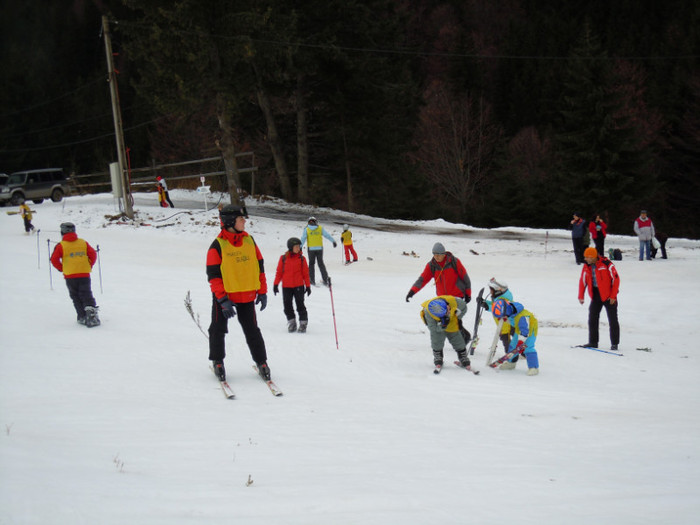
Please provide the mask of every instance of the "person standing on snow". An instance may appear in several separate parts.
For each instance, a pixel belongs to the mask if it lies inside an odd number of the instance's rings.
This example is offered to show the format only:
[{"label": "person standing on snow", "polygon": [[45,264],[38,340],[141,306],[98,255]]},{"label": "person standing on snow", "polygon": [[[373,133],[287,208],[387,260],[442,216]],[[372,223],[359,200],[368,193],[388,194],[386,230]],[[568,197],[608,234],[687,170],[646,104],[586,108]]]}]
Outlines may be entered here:
[{"label": "person standing on snow", "polygon": [[206,263],[206,271],[212,294],[212,304],[211,323],[209,327],[209,358],[213,363],[214,370],[220,381],[225,381],[226,375],[224,366],[225,350],[225,336],[228,331],[228,320],[236,315],[243,330],[248,348],[262,378],[268,382],[271,378],[264,339],[257,323],[255,305],[260,304],[260,311],[264,310],[267,304],[267,286],[262,255],[253,238],[244,230],[247,213],[245,207],[234,205],[227,205],[220,210],[221,231],[208,249]]},{"label": "person standing on snow", "polygon": [[514,335],[508,348],[508,352],[519,351],[516,355],[500,365],[500,369],[508,370],[516,368],[517,358],[521,354],[525,356],[528,368],[527,375],[531,376],[539,374],[539,366],[538,355],[535,346],[538,330],[538,322],[534,314],[524,309],[522,304],[499,298],[491,306],[492,315],[497,319],[504,319],[504,324],[508,324],[514,328]]},{"label": "person standing on snow", "polygon": [[572,241],[575,258],[577,264],[583,264],[584,236],[586,232],[586,222],[578,213],[574,213],[571,221]]},{"label": "person standing on snow", "polygon": [[166,202],[172,208],[174,208],[174,205],[170,199],[166,181],[161,176],[157,176],[157,181],[159,193],[160,194],[161,206],[167,207]]},{"label": "person standing on snow", "polygon": [[601,309],[605,307],[608,319],[610,332],[611,350],[618,350],[620,335],[620,329],[618,319],[618,306],[617,297],[619,292],[620,280],[614,264],[608,259],[598,254],[595,248],[589,247],[584,252],[585,263],[580,276],[578,297],[580,304],[584,304],[584,293],[588,288],[588,293],[591,299],[589,310],[588,327],[589,331],[588,342],[585,346],[597,348],[599,340],[599,320]]},{"label": "person standing on snow", "polygon": [[28,205],[24,201],[19,207],[19,213],[22,218],[24,223],[25,233],[29,234],[35,230],[35,228],[32,224],[31,221],[33,217],[32,211]]},{"label": "person standing on snow", "polygon": [[282,283],[283,310],[287,320],[288,333],[298,331],[293,303],[294,300],[299,318],[298,332],[302,333],[306,332],[308,321],[308,315],[304,300],[304,294],[310,295],[311,291],[308,265],[301,249],[301,240],[297,238],[290,238],[287,242],[288,251],[281,256],[278,263],[273,288],[274,296],[279,293],[279,284]]},{"label": "person standing on snow", "polygon": [[346,265],[351,263],[350,255],[354,256],[353,257],[352,262],[358,262],[358,257],[353,245],[352,234],[350,230],[348,224],[343,224],[343,232],[341,235],[341,240],[343,244],[344,248],[345,262]]},{"label": "person standing on snow", "polygon": [[[422,273],[410,289],[406,297],[406,303],[433,278],[435,282],[436,292],[439,296],[449,295],[463,299],[468,304],[471,300],[471,283],[467,271],[459,259],[450,252],[446,251],[442,243],[436,242],[432,248],[433,258],[426,265]],[[460,320],[460,329],[467,345],[471,339],[471,335],[468,330],[463,327]]]},{"label": "person standing on snow", "polygon": [[68,222],[60,224],[60,230],[63,240],[56,245],[50,259],[51,263],[56,269],[64,274],[65,281],[77,315],[77,322],[88,327],[94,327],[100,325],[100,320],[97,314],[98,310],[91,288],[91,280],[90,275],[97,258],[97,252],[85,240],[78,238],[74,224]]},{"label": "person standing on snow", "polygon": [[470,361],[468,357],[466,348],[467,344],[459,327],[459,322],[467,311],[467,303],[461,298],[446,295],[436,297],[422,303],[420,315],[429,330],[435,368],[440,369],[443,364],[443,352],[445,340],[448,340],[456,352],[460,363],[465,368],[470,369]]},{"label": "person standing on snow", "polygon": [[646,260],[651,260],[651,243],[652,239],[655,235],[655,230],[652,220],[647,215],[647,210],[641,210],[640,215],[635,221],[633,225],[633,229],[639,240],[639,260],[642,261],[646,251]]},{"label": "person standing on snow", "polygon": [[589,226],[589,230],[591,239],[593,239],[597,252],[601,254],[605,253],[604,246],[607,233],[607,226],[599,214],[595,216],[595,220],[590,222]]},{"label": "person standing on snow", "polygon": [[337,247],[337,243],[332,236],[319,225],[317,219],[313,216],[308,219],[307,227],[304,230],[301,239],[302,247],[308,240],[309,269],[311,285],[315,285],[315,266],[317,262],[319,267],[324,285],[329,285],[329,280],[327,271],[323,259],[323,237],[332,242],[334,248]]}]

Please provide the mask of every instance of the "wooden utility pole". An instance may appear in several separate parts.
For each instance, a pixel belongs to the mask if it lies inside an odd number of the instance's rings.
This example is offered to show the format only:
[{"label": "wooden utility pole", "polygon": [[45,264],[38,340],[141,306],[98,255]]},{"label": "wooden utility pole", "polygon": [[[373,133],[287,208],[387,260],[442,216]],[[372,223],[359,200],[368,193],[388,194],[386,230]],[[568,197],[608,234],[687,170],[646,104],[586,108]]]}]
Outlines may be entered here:
[{"label": "wooden utility pole", "polygon": [[132,199],[126,166],[126,153],[124,141],[116,72],[115,72],[108,17],[103,15],[102,20],[102,26],[104,37],[108,71],[108,79],[110,86],[110,90],[117,149],[117,158],[121,177],[123,205],[123,212],[131,219],[135,218],[132,206]]}]

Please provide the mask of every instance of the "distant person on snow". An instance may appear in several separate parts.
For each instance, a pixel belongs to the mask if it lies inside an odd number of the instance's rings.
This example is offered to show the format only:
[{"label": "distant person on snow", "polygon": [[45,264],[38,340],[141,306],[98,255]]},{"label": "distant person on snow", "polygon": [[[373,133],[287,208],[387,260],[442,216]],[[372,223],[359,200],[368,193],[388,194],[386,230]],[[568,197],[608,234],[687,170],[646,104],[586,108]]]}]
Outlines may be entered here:
[{"label": "distant person on snow", "polygon": [[593,221],[589,222],[589,230],[591,239],[593,239],[597,252],[601,254],[605,253],[604,245],[607,232],[607,225],[598,213]]},{"label": "distant person on snow", "polygon": [[456,351],[460,364],[465,368],[471,367],[466,348],[469,341],[465,341],[459,326],[459,322],[467,311],[467,304],[462,298],[447,295],[436,297],[421,304],[420,317],[429,330],[435,368],[441,368],[443,364],[443,351],[446,338]]},{"label": "distant person on snow", "polygon": [[667,259],[666,244],[668,239],[668,235],[664,232],[658,231],[657,229],[655,237],[658,243],[658,249],[652,242],[651,253],[651,257],[652,259],[656,258],[657,253],[660,248],[661,251],[661,259]]},{"label": "distant person on snow", "polygon": [[22,218],[24,223],[25,233],[29,234],[35,230],[35,228],[32,224],[31,221],[33,217],[32,211],[28,205],[24,201],[19,207],[19,213]]},{"label": "distant person on snow", "polygon": [[605,307],[608,319],[610,332],[611,350],[618,350],[620,338],[620,329],[618,319],[618,304],[617,300],[620,284],[620,279],[613,263],[607,258],[598,254],[595,248],[589,247],[584,252],[585,262],[580,276],[578,298],[580,304],[584,304],[584,293],[587,289],[591,302],[589,308],[588,329],[589,333],[588,342],[585,346],[597,348],[599,341],[599,320],[601,309]]},{"label": "distant person on snow", "polygon": [[312,216],[308,220],[307,226],[304,229],[301,239],[302,247],[306,242],[308,247],[310,280],[311,284],[315,286],[315,266],[317,262],[319,267],[324,285],[329,285],[328,274],[323,259],[323,237],[332,242],[334,248],[337,247],[336,241],[323,227],[319,226],[316,218]]},{"label": "distant person on snow", "polygon": [[297,238],[290,238],[287,242],[288,251],[281,256],[278,263],[273,288],[274,295],[279,294],[279,284],[282,283],[283,310],[287,320],[288,333],[297,331],[296,317],[293,302],[295,303],[299,319],[298,332],[305,333],[308,325],[308,315],[304,295],[310,295],[311,291],[308,265],[301,249],[301,240]]},{"label": "distant person on snow", "polygon": [[[422,273],[412,286],[406,296],[406,303],[433,278],[435,282],[436,292],[439,296],[454,296],[462,299],[468,304],[471,300],[471,283],[467,271],[459,259],[450,252],[446,251],[442,243],[436,242],[432,249],[433,257],[426,265]],[[471,339],[471,335],[467,329],[462,326],[460,317],[460,329],[467,345]]]},{"label": "distant person on snow", "polygon": [[267,304],[267,286],[262,255],[252,236],[245,232],[246,208],[236,205],[227,205],[220,210],[221,231],[207,251],[206,271],[212,294],[212,304],[211,323],[209,327],[209,358],[213,363],[214,371],[221,381],[225,381],[226,375],[224,366],[225,350],[225,336],[228,332],[228,320],[236,315],[243,330],[248,348],[262,378],[266,380],[271,380],[264,339],[257,323],[255,305],[260,303],[260,311],[264,310]]},{"label": "distant person on snow", "polygon": [[50,259],[53,266],[64,274],[65,281],[77,315],[77,322],[88,327],[94,327],[100,325],[100,320],[98,316],[98,308],[91,289],[91,271],[97,259],[97,252],[85,240],[78,238],[74,224],[67,222],[60,225],[62,240],[55,246]]},{"label": "distant person on snow", "polygon": [[157,176],[157,180],[159,195],[159,202],[162,207],[168,207],[168,204],[172,208],[174,208],[174,205],[170,199],[166,181],[161,176]]},{"label": "distant person on snow", "polygon": [[641,210],[640,215],[634,222],[633,227],[635,233],[638,237],[639,241],[639,260],[642,261],[646,254],[646,260],[651,260],[651,242],[655,235],[655,230],[652,220],[647,215],[647,210]]},{"label": "distant person on snow", "polygon": [[575,258],[577,264],[583,264],[584,236],[586,232],[586,222],[578,213],[574,213],[571,221],[572,241]]},{"label": "distant person on snow", "polygon": [[532,376],[539,374],[539,366],[538,355],[535,346],[538,330],[538,322],[535,316],[518,302],[511,302],[499,297],[492,305],[492,315],[497,319],[504,319],[504,324],[508,324],[514,328],[514,335],[508,348],[508,352],[519,351],[516,355],[500,365],[501,370],[515,369],[518,355],[524,355],[527,363],[528,369],[527,375]]},{"label": "distant person on snow", "polygon": [[358,257],[353,245],[352,234],[350,230],[348,224],[343,224],[343,232],[341,235],[341,240],[343,244],[344,248],[345,262],[346,265],[351,263],[350,255],[353,257],[352,262],[358,262]]}]

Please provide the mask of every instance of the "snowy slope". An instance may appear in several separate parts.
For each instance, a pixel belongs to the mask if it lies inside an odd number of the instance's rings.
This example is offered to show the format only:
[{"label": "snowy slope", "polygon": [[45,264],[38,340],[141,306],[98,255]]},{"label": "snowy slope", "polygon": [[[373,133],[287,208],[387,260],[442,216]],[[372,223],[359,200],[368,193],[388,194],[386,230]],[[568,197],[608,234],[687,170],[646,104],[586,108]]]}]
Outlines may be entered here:
[{"label": "snowy slope", "polygon": [[[197,193],[175,190],[170,193],[178,209],[159,209],[154,194],[138,194],[135,206],[142,226],[120,225],[106,217],[117,212],[110,195],[86,196],[33,206],[38,236],[25,236],[20,217],[0,213],[0,523],[113,524],[255,523],[308,524],[598,524],[695,523],[700,509],[700,397],[697,320],[700,309],[693,300],[700,286],[700,241],[670,239],[668,260],[636,261],[636,237],[610,236],[606,246],[622,247],[620,310],[623,358],[569,346],[587,341],[587,308],[576,301],[580,267],[574,263],[568,232],[514,229],[482,230],[441,221],[390,221],[270,201],[250,204],[248,229],[263,251],[270,288],[278,259],[291,236],[300,236],[307,216],[314,214],[338,241],[344,221],[351,225],[360,262],[346,267],[341,263],[341,249],[326,245],[325,260],[333,280],[334,319],[328,288],[316,287],[307,301],[311,321],[308,334],[287,334],[280,296],[270,294],[268,308],[259,315],[273,377],[286,395],[275,399],[255,375],[237,321],[230,323],[226,366],[238,399],[226,401],[207,365],[207,342],[183,308],[187,290],[206,330],[211,300],[204,268],[206,251],[217,232],[215,211],[206,213]],[[467,266],[475,294],[493,275],[508,282],[516,299],[538,315],[541,375],[527,378],[523,364],[513,371],[496,371],[483,366],[496,324],[486,315],[473,365],[482,371],[478,377],[450,365],[434,377],[428,334],[418,317],[421,302],[435,295],[431,284],[406,304],[406,292],[422,270],[438,240]],[[92,330],[78,325],[61,274],[49,272],[47,240],[59,241],[58,224],[72,220],[79,234],[100,250],[101,294],[98,267],[92,275],[103,325]],[[600,345],[607,344],[607,324],[603,313]],[[474,304],[465,321],[472,330]]]}]

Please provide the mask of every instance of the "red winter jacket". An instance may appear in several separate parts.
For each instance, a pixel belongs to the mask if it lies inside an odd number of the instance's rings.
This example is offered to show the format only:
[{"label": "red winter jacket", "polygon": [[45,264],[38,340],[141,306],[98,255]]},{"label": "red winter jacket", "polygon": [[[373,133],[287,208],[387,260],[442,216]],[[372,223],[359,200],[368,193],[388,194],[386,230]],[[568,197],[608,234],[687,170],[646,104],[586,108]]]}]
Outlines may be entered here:
[{"label": "red winter jacket", "polygon": [[598,224],[596,221],[591,221],[589,224],[589,231],[592,239],[596,239],[598,232],[597,227],[599,224],[601,228],[600,230],[603,240],[606,236],[606,232],[607,226],[605,222],[601,220]]},{"label": "red winter jacket", "polygon": [[297,254],[288,251],[281,256],[278,263],[274,285],[278,285],[281,281],[283,288],[293,288],[301,286],[310,287],[310,281],[308,264],[305,258],[301,252]]},{"label": "red winter jacket", "polygon": [[447,252],[445,259],[439,264],[433,257],[420,276],[410,289],[415,293],[424,287],[431,279],[435,279],[436,291],[438,296],[449,295],[462,298],[469,302],[471,298],[471,282],[466,270],[458,258],[454,257],[451,252]]},{"label": "red winter jacket", "polygon": [[610,299],[617,300],[617,296],[619,291],[620,281],[616,268],[610,260],[604,257],[599,256],[597,261],[592,265],[584,264],[582,270],[579,282],[579,292],[578,297],[581,302],[584,298],[584,293],[587,287],[589,296],[593,299],[593,287],[592,272],[595,271],[597,285],[602,302]]}]

